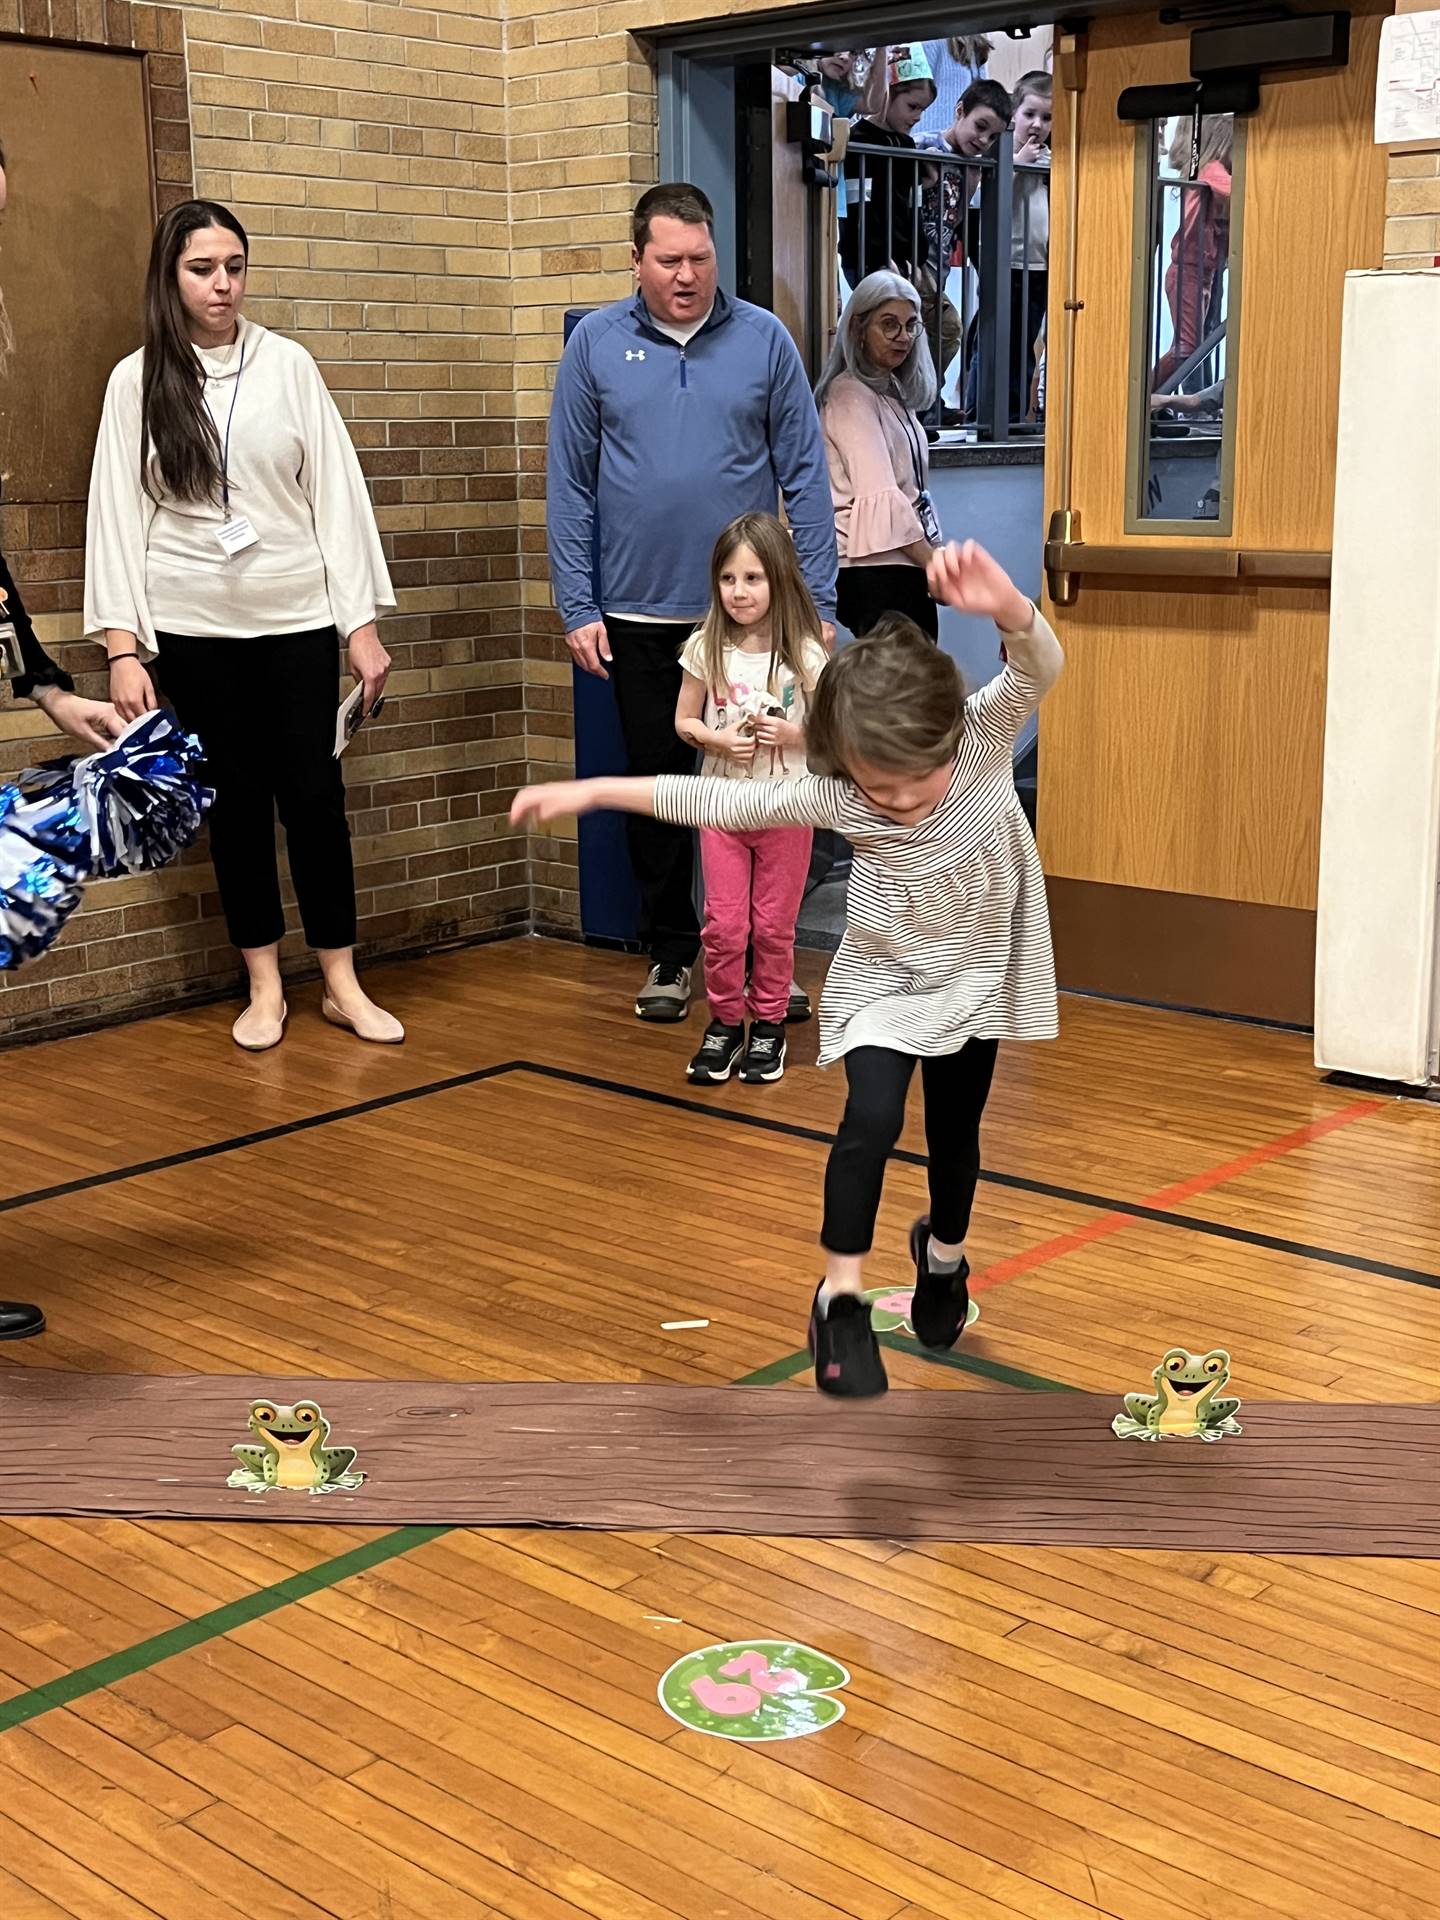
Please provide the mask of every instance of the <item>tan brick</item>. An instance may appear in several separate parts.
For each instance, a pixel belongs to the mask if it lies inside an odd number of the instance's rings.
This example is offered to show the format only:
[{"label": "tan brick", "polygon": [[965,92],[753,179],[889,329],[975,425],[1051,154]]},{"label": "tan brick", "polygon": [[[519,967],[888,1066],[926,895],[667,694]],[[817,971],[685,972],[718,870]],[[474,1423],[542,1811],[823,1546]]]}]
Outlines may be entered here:
[{"label": "tan brick", "polygon": [[1440,214],[1440,175],[1426,178],[1391,180],[1387,186],[1386,211],[1388,215]]},{"label": "tan brick", "polygon": [[1393,152],[1389,155],[1387,170],[1390,180],[1432,177],[1440,173],[1440,149],[1434,152],[1409,154]]},{"label": "tan brick", "polygon": [[1422,257],[1428,265],[1435,254],[1440,251],[1440,220],[1432,218],[1405,217],[1387,219],[1385,230],[1385,247],[1387,254],[1392,254]]}]

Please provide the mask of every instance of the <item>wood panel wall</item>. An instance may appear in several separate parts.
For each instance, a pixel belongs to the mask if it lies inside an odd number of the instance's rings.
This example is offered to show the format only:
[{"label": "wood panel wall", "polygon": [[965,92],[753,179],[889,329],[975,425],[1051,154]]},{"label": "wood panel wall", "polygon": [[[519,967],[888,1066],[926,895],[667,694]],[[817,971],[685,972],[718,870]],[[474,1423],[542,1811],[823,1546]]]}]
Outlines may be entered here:
[{"label": "wood panel wall", "polygon": [[[1076,606],[1054,612],[1071,659],[1042,719],[1040,837],[1047,870],[1056,877],[1294,909],[1314,909],[1329,593],[1309,587],[1087,577]],[[1238,407],[1233,534],[1194,538],[1196,546],[1327,550],[1330,544],[1342,283],[1346,270],[1381,264],[1386,155],[1372,144],[1373,84],[1382,6],[1356,11],[1348,69],[1265,84],[1261,111],[1247,126],[1242,314],[1233,400]],[[1185,32],[1121,18],[1092,28],[1088,87],[1082,101],[1079,236],[1080,314],[1077,353],[1074,494],[1087,542],[1171,545],[1174,537],[1124,534],[1135,129],[1117,121],[1114,103],[1125,85],[1183,80],[1188,71]],[[1052,259],[1065,259],[1069,96],[1058,85]],[[1053,316],[1048,501],[1059,505],[1058,431],[1063,385],[1058,309]]]}]

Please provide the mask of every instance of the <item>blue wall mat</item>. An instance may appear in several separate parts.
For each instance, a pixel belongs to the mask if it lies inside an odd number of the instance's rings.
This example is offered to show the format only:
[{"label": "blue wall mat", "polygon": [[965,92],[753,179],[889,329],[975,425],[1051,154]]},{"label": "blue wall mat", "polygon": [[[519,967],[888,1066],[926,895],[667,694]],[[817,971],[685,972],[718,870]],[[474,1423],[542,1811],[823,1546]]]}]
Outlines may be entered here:
[{"label": "blue wall mat", "polygon": [[[638,897],[627,848],[624,815],[604,813],[585,816],[578,822],[578,854],[581,927],[586,940],[635,944],[638,933]],[[584,778],[624,773],[626,759],[611,683],[576,669],[573,673],[575,753],[577,776]],[[566,341],[587,309],[571,309],[566,312],[564,329]],[[599,540],[597,527],[594,568],[599,598]]]},{"label": "blue wall mat", "polygon": [[[1037,465],[931,466],[930,487],[945,538],[960,541],[973,537],[1000,561],[1023,592],[1038,601],[1042,583],[1044,530],[1043,467]],[[946,609],[941,610],[940,637],[942,646],[959,663],[969,689],[982,685],[1000,670],[997,639],[991,622]],[[1036,725],[1032,718],[1023,729],[1016,748],[1018,758],[1035,739]]]}]

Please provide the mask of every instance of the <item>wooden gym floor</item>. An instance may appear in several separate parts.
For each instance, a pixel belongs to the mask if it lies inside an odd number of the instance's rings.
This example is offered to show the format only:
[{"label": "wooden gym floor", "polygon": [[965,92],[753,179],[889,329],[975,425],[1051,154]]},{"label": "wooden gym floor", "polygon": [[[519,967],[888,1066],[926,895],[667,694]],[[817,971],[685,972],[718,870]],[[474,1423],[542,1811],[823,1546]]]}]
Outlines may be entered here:
[{"label": "wooden gym floor", "polygon": [[[566,1920],[1001,1920],[1214,1913],[1236,1920],[1412,1920],[1440,1913],[1440,1564],[730,1538],[25,1520],[0,1521],[0,1911],[7,1920],[302,1920]],[[412,1036],[402,1050],[368,1049],[320,1022],[314,987],[295,992],[285,1046],[249,1059],[228,1044],[229,1008],[204,1009],[3,1056],[2,1291],[47,1304],[48,1337],[0,1348],[0,1367],[432,1379],[759,1381],[808,1392],[801,1346],[825,1147],[844,1084],[813,1072],[815,1027],[797,1029],[784,1083],[698,1094],[681,1077],[703,1015],[678,1031],[640,1027],[627,1011],[638,964],[557,944],[520,943],[453,954],[376,975]],[[893,1385],[935,1391],[1141,1388],[1168,1343],[1229,1345],[1242,1398],[1433,1401],[1440,1386],[1440,1111],[1320,1084],[1305,1037],[1070,999],[1057,1045],[1002,1051],[971,1248],[984,1316],[951,1367],[891,1349]],[[750,1748],[683,1730],[656,1705],[657,1677],[682,1652],[749,1635],[809,1642],[851,1669],[846,1719],[814,1738]],[[904,1230],[923,1196],[923,1170],[911,1160],[892,1167],[872,1281],[904,1281]],[[661,1320],[705,1318],[707,1330],[662,1334]]]}]

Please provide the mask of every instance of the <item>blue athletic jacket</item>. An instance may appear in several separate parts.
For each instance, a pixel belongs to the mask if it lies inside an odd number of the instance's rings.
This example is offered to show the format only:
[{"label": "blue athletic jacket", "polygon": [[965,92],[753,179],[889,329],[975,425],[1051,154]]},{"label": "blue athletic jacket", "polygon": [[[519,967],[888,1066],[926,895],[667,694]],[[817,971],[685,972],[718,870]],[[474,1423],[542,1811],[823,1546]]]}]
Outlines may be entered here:
[{"label": "blue athletic jacket", "polygon": [[[602,617],[602,610],[697,621],[709,606],[709,561],[715,538],[743,511],[776,511],[781,491],[802,570],[822,617],[834,619],[837,564],[834,511],[818,415],[799,354],[780,321],[767,311],[719,292],[710,318],[684,349],[654,327],[640,295],[583,317],[567,344],[557,374],[550,422],[547,468],[547,534],[552,587],[567,632]],[[597,607],[592,579],[592,540],[599,523],[602,590]]]}]

